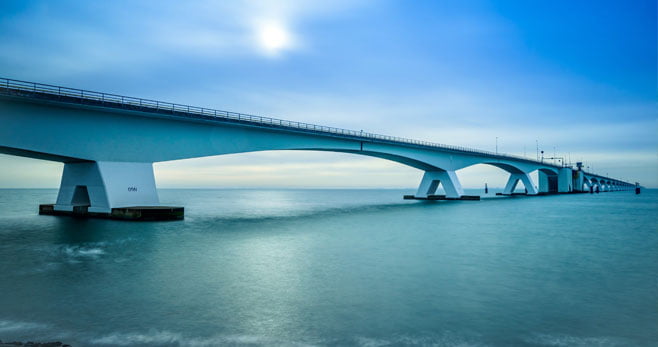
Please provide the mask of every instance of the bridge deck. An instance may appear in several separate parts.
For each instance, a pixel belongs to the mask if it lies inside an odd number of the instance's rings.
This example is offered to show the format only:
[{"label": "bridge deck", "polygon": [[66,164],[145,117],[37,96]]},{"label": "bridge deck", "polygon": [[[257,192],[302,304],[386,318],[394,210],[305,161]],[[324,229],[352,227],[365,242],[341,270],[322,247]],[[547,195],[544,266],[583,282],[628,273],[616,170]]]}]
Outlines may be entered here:
[{"label": "bridge deck", "polygon": [[305,132],[325,136],[337,137],[366,142],[375,142],[417,147],[427,149],[454,152],[462,154],[470,154],[504,160],[511,160],[534,163],[546,166],[559,168],[560,166],[519,156],[507,154],[501,154],[459,146],[441,144],[424,141],[325,126],[246,114],[145,99],[57,86],[9,79],[0,78],[0,95],[79,105],[84,105],[141,112],[194,119],[200,119],[221,122]]}]

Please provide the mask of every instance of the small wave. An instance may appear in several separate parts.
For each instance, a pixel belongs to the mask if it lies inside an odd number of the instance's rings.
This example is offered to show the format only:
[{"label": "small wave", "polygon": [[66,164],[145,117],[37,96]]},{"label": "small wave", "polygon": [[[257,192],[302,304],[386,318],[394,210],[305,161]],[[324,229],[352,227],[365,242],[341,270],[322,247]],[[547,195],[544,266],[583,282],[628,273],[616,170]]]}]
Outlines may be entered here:
[{"label": "small wave", "polygon": [[356,338],[357,345],[364,347],[376,347],[389,346],[391,345],[391,341],[382,339],[369,338],[365,337],[358,337],[360,338]]},{"label": "small wave", "polygon": [[356,345],[366,347],[402,346],[433,346],[456,347],[464,347],[487,346],[483,343],[474,341],[465,337],[461,337],[448,333],[442,335],[418,336],[408,336],[404,335],[400,336],[395,336],[385,339],[379,338],[359,337],[355,339]]},{"label": "small wave", "polygon": [[608,347],[625,346],[629,345],[629,341],[619,338],[601,336],[603,337],[581,337],[565,335],[538,334],[532,338],[528,339],[527,342],[544,346],[576,346],[589,347],[593,346],[602,347]]},{"label": "small wave", "polygon": [[96,258],[106,253],[106,249],[112,248],[114,246],[120,246],[135,240],[132,238],[128,238],[109,241],[91,242],[78,244],[68,244],[52,245],[45,249],[39,249],[49,251],[54,255],[61,255],[73,258]]},{"label": "small wave", "polygon": [[30,322],[14,321],[0,320],[0,332],[11,332],[16,331],[31,330],[42,329],[47,328],[47,325],[38,323]]},{"label": "small wave", "polygon": [[65,262],[71,264],[76,264],[85,261],[93,260],[97,259],[106,252],[101,248],[97,247],[93,247],[82,245],[80,246],[61,246],[56,253],[56,257],[60,257]]},{"label": "small wave", "polygon": [[155,345],[160,346],[165,345],[198,347],[224,345],[262,345],[295,346],[312,346],[312,344],[289,342],[281,342],[257,336],[245,335],[231,335],[204,337],[187,337],[180,333],[168,331],[158,331],[154,330],[146,333],[114,333],[96,338],[90,339],[90,344],[101,345],[126,346],[141,345]]},{"label": "small wave", "polygon": [[61,265],[61,263],[53,262],[49,262],[42,265],[44,266],[39,266],[31,269],[31,270],[26,271],[24,272],[28,274],[31,273],[39,273],[46,272],[58,269]]},{"label": "small wave", "polygon": [[[95,242],[91,242],[76,244],[52,244],[26,248],[26,252],[34,254],[33,258],[39,261],[37,265],[29,269],[16,270],[17,273],[22,274],[41,273],[60,269],[61,266],[72,265],[96,261],[100,259],[105,255],[112,252],[113,247],[120,247],[129,242],[135,241],[132,237],[118,240]],[[128,261],[124,257],[121,261]]]},{"label": "small wave", "polygon": [[54,251],[51,247],[51,253],[56,256],[62,256],[74,260],[95,259],[105,254],[107,249],[115,245],[122,245],[133,240],[130,238],[128,239],[124,239],[108,242],[104,241],[100,242],[93,242],[73,245],[69,244],[66,244],[55,246]]},{"label": "small wave", "polygon": [[108,345],[115,345],[124,346],[138,344],[165,344],[180,343],[183,339],[182,335],[178,333],[174,333],[166,331],[154,331],[146,334],[136,333],[115,333],[91,340],[91,342],[95,344]]},{"label": "small wave", "polygon": [[105,253],[104,249],[98,248],[87,248],[83,246],[68,246],[64,248],[64,253],[70,256],[75,257],[96,257]]},{"label": "small wave", "polygon": [[73,244],[58,244],[35,247],[31,250],[41,253],[56,257],[83,258],[87,257],[92,258],[97,257],[105,253],[104,247],[106,249],[109,243],[103,242],[94,242],[96,243]]}]

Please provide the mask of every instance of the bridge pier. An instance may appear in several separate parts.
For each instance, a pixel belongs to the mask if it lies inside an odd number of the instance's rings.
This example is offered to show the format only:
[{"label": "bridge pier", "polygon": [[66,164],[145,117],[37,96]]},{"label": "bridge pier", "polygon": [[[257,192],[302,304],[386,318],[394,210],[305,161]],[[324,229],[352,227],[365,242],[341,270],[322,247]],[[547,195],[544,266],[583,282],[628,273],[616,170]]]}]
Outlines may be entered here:
[{"label": "bridge pier", "polygon": [[442,185],[446,193],[446,198],[457,199],[461,198],[464,194],[463,189],[456,175],[455,171],[448,171],[443,170],[439,171],[425,171],[424,175],[417,191],[415,197],[420,198],[426,198],[430,195],[434,195],[440,183]]},{"label": "bridge pier", "polygon": [[511,173],[502,195],[512,195],[519,181],[521,181],[525,187],[528,195],[534,195],[538,194],[537,189],[533,183],[531,178],[528,173]]},{"label": "bridge pier", "polygon": [[40,214],[73,215],[87,217],[99,217],[125,219],[180,219],[184,216],[182,208],[164,207],[160,205],[154,178],[152,163],[120,162],[74,162],[65,164],[57,200],[54,205],[41,205]]},{"label": "bridge pier", "polygon": [[558,193],[569,193],[573,191],[573,170],[570,168],[561,168],[558,173]]},{"label": "bridge pier", "polygon": [[545,194],[566,193],[570,193],[574,191],[574,187],[578,187],[579,181],[582,188],[582,182],[578,178],[574,178],[574,171],[570,168],[560,168],[556,174],[554,173],[545,172],[545,170],[539,170],[538,174],[539,182],[539,193]]},{"label": "bridge pier", "polygon": [[558,177],[555,173],[540,169],[538,172],[538,179],[539,193],[544,194],[552,194],[557,193],[558,187]]},{"label": "bridge pier", "polygon": [[577,171],[573,171],[572,176],[573,183],[572,188],[573,186],[573,191],[579,192],[583,192],[584,190],[583,188],[585,181],[583,173],[579,170],[575,170]]}]

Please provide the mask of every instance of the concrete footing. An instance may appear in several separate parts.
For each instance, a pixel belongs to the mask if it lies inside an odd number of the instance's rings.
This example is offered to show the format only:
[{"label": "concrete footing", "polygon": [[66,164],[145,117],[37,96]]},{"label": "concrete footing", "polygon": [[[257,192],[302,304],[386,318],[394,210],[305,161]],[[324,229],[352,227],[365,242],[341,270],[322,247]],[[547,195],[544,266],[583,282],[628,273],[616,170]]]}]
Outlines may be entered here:
[{"label": "concrete footing", "polygon": [[480,200],[480,196],[478,196],[462,195],[461,197],[457,198],[446,197],[446,195],[429,195],[426,197],[417,197],[413,195],[405,195],[402,197],[406,200],[477,200],[475,201]]},{"label": "concrete footing", "polygon": [[578,194],[586,194],[591,193],[588,191],[572,191],[568,192],[541,192],[537,194],[538,196],[553,195],[559,195]]},{"label": "concrete footing", "polygon": [[180,220],[184,219],[184,207],[157,206],[140,206],[116,208],[112,208],[110,213],[98,212],[88,212],[88,206],[75,206],[72,211],[66,211],[56,210],[53,204],[43,204],[39,206],[39,215],[69,216],[83,218],[98,218],[124,220],[137,221],[157,221]]},{"label": "concrete footing", "polygon": [[556,195],[575,194],[588,193],[590,192],[582,191],[572,191],[568,192],[540,192],[536,194],[520,193],[513,193],[509,194],[501,193],[499,192],[494,195],[499,196],[539,196]]}]

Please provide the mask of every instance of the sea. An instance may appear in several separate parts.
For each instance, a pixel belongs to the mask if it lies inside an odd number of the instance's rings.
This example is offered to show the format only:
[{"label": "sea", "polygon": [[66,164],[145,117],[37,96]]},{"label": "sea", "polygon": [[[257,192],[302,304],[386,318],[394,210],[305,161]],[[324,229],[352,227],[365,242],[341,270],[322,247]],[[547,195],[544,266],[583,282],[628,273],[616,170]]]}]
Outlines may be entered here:
[{"label": "sea", "polygon": [[[658,190],[571,195],[496,197],[493,190],[480,201],[413,201],[401,199],[414,190],[267,189],[159,190],[162,203],[186,207],[184,221],[134,222],[37,215],[39,203],[54,203],[58,190],[0,189],[0,341],[57,341],[78,346],[658,346]],[[465,191],[471,195],[484,195],[482,190]]]}]

